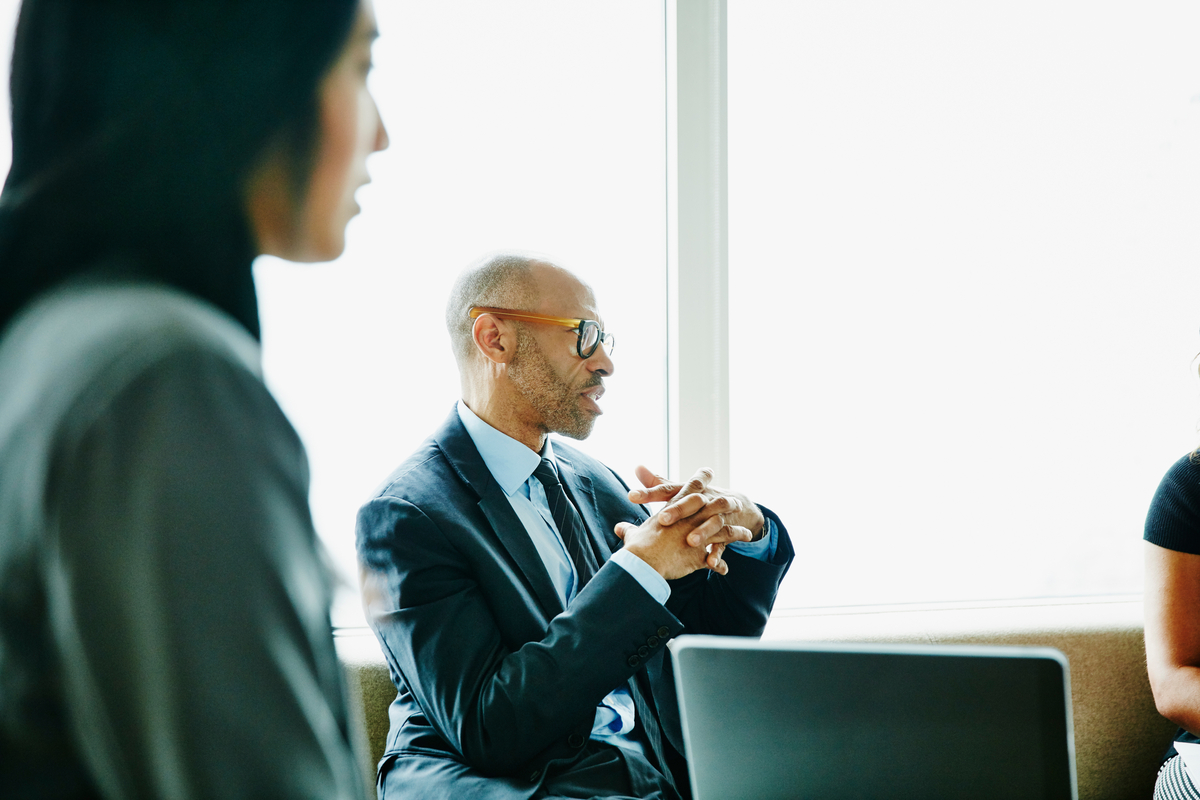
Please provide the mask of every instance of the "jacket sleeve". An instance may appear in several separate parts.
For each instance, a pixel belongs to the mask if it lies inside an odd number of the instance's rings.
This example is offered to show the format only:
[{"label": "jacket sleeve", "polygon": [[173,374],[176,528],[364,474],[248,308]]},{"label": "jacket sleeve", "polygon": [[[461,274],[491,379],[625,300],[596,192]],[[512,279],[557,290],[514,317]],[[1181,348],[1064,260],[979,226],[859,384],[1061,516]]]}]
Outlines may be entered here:
[{"label": "jacket sleeve", "polygon": [[[511,634],[514,619],[506,620],[512,641],[506,641],[496,618],[510,604],[532,603],[519,574],[496,543],[474,528],[456,531],[479,546],[475,564],[456,546],[446,526],[467,525],[437,514],[438,523],[411,502],[385,494],[366,504],[358,515],[358,548],[363,570],[364,605],[391,667],[402,678],[429,723],[468,765],[488,775],[515,775],[533,760],[568,754],[588,739],[597,702],[636,672],[649,654],[637,655],[651,636],[661,639],[658,650],[681,629],[680,623],[617,564],[605,564],[565,610],[546,625]],[[523,610],[515,616],[537,619],[539,613]]]},{"label": "jacket sleeve", "polygon": [[761,505],[760,510],[776,524],[778,538],[774,557],[768,561],[760,561],[728,549],[723,556],[729,568],[727,576],[705,569],[699,570],[684,578],[670,582],[672,591],[666,605],[686,626],[686,633],[759,637],[765,628],[779,587],[794,557],[794,551],[785,527],[776,514]]},{"label": "jacket sleeve", "polygon": [[361,800],[363,793],[350,742],[343,679],[334,650],[328,613],[332,585],[321,557],[307,506],[307,468],[300,441],[257,376],[220,355],[199,348],[175,351],[152,365],[59,442],[47,492],[52,534],[44,568],[48,603],[74,740],[104,797],[305,798]]}]

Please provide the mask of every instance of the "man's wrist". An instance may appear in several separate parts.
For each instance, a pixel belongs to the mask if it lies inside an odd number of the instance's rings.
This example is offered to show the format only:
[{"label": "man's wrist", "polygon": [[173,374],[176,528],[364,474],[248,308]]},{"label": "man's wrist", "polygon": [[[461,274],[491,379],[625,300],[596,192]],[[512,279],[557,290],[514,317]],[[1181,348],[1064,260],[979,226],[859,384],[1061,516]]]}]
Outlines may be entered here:
[{"label": "man's wrist", "polygon": [[670,595],[670,587],[665,578],[641,556],[627,548],[622,548],[613,553],[612,560],[627,572],[660,604],[665,604]]},{"label": "man's wrist", "polygon": [[752,537],[751,541],[756,542],[761,540],[768,535],[769,531],[768,521],[765,515],[756,507],[755,509],[760,519],[757,529],[751,528]]}]

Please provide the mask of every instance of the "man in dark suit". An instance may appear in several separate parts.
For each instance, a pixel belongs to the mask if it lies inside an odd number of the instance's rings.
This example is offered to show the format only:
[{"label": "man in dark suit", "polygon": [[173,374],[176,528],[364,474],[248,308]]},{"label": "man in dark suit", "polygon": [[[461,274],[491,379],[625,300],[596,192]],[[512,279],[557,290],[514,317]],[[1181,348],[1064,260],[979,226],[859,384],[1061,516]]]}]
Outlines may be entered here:
[{"label": "man in dark suit", "polygon": [[[462,381],[463,398],[440,429],[391,475],[359,513],[357,535],[366,612],[385,654],[398,691],[379,779],[380,797],[410,800],[651,797],[670,800],[690,794],[666,641],[680,632],[759,636],[794,551],[779,519],[741,494],[710,486],[711,473],[704,469],[685,485],[671,484],[639,468],[645,489],[632,491],[607,467],[547,434],[586,438],[599,414],[604,377],[612,374],[611,345],[590,289],[570,272],[544,262],[504,254],[472,266],[458,279],[447,308],[447,321]],[[731,675],[727,685],[713,687],[713,702],[736,702],[737,685],[754,677]],[[669,501],[655,516],[637,503]]]}]

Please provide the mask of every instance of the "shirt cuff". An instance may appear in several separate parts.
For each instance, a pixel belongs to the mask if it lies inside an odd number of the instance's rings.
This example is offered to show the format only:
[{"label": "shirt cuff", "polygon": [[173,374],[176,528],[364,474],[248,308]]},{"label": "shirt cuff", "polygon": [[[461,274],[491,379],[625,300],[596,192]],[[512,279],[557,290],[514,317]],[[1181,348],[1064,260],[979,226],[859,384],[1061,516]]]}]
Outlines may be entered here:
[{"label": "shirt cuff", "polygon": [[634,703],[627,689],[621,686],[605,697],[597,707],[595,714],[592,735],[604,737],[608,736],[628,734],[632,731],[635,723],[636,712]]},{"label": "shirt cuff", "polygon": [[766,534],[758,540],[753,542],[731,542],[726,546],[741,555],[765,562],[773,561],[775,555],[778,535],[776,527],[770,518],[764,516],[765,522],[764,526],[767,530]]},{"label": "shirt cuff", "polygon": [[624,569],[660,604],[665,604],[670,595],[670,586],[662,576],[639,557],[621,548],[612,554],[610,561],[614,562]]}]

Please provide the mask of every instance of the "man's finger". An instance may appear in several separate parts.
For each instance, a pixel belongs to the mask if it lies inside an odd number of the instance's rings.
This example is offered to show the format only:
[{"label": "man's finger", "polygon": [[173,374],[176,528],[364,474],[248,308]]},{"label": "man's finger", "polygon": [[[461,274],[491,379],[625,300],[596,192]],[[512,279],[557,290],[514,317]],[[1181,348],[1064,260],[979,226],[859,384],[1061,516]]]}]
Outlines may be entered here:
[{"label": "man's finger", "polygon": [[691,516],[701,511],[710,502],[706,494],[692,494],[684,497],[680,500],[674,501],[659,512],[660,520],[663,525],[670,525],[677,521]]},{"label": "man's finger", "polygon": [[626,535],[629,531],[637,528],[637,526],[628,522],[618,522],[614,528],[614,532],[617,537],[624,541]]},{"label": "man's finger", "polygon": [[720,544],[738,541],[749,542],[753,540],[753,533],[743,526],[722,524],[719,517],[715,517],[708,520],[694,531],[688,535],[687,541],[689,545],[698,547],[713,544]]},{"label": "man's finger", "polygon": [[723,524],[743,524],[748,521],[744,513],[746,504],[736,495],[724,493],[719,489],[711,489],[701,494],[685,495],[665,506],[660,512],[660,518],[665,525],[672,524],[688,517],[695,517],[693,523],[698,525],[703,520],[713,516],[720,516]]},{"label": "man's finger", "polygon": [[681,495],[705,492],[713,477],[713,471],[707,468],[701,468],[693,475],[680,491]]},{"label": "man's finger", "polygon": [[639,503],[658,502],[670,502],[685,496],[704,492],[713,478],[713,472],[707,468],[700,468],[687,483],[681,485],[668,482],[643,467],[639,467],[636,474],[648,488],[631,490],[628,497],[633,502]]},{"label": "man's finger", "polygon": [[628,496],[631,502],[639,503],[658,502],[664,502],[675,496],[681,486],[669,482],[663,477],[653,472],[643,465],[638,465],[635,469],[635,475],[645,488],[641,489],[632,489]]},{"label": "man's finger", "polygon": [[712,545],[708,552],[706,563],[709,569],[723,575],[728,574],[728,565],[722,558],[725,546],[724,544],[718,543]]},{"label": "man's finger", "polygon": [[713,472],[707,468],[701,468],[683,485],[664,483],[649,491],[655,493],[666,493],[669,487],[677,490],[670,497],[656,497],[656,499],[671,502],[688,495],[701,493],[706,490],[713,477]]},{"label": "man's finger", "polygon": [[719,535],[727,528],[723,520],[718,515],[710,517],[689,533],[686,540],[689,545],[695,547],[706,547],[712,543],[723,540]]},{"label": "man's finger", "polygon": [[638,479],[643,485],[647,489],[655,487],[661,484],[666,483],[666,479],[658,475],[643,465],[638,465],[635,469],[635,474]]},{"label": "man's finger", "polygon": [[628,495],[631,502],[637,503],[666,502],[672,500],[678,495],[681,485],[667,482],[663,482],[653,487],[642,489],[631,489]]}]

